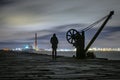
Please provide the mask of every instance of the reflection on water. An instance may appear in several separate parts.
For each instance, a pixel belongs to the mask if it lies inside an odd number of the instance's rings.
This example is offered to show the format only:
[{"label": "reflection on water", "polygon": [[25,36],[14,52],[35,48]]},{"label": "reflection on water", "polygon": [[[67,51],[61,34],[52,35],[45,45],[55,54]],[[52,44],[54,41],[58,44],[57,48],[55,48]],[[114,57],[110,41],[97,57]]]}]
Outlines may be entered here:
[{"label": "reflection on water", "polygon": [[[106,58],[110,60],[120,60],[120,51],[95,51],[94,54],[95,54],[97,58]],[[75,51],[58,51],[58,53],[57,54],[61,56],[73,57],[71,56],[75,55]],[[51,51],[43,51],[40,53],[51,55]]]}]

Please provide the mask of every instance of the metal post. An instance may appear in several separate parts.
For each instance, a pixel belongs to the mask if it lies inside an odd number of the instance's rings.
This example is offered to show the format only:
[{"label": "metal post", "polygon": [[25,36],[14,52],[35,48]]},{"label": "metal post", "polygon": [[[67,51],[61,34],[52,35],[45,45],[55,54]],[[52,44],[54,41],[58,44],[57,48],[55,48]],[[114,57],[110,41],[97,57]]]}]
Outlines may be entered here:
[{"label": "metal post", "polygon": [[76,58],[81,59],[85,59],[86,55],[84,50],[85,44],[85,39],[84,34],[85,36],[84,32],[83,30],[81,35],[79,34],[77,34],[76,40],[77,38],[76,44],[77,42],[76,49]]}]

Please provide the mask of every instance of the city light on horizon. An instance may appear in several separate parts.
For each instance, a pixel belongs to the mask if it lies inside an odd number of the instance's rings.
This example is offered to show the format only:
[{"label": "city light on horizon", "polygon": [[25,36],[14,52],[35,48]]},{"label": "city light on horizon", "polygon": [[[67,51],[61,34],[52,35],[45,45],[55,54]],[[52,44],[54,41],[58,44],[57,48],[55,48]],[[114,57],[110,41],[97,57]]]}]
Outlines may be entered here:
[{"label": "city light on horizon", "polygon": [[[120,48],[97,48],[93,47],[95,48],[91,48],[87,51],[120,51]],[[17,51],[21,51],[26,49],[27,50],[28,49],[32,49],[27,46],[27,48],[26,47],[24,48],[14,48],[16,49],[3,48],[3,50],[10,50]],[[57,51],[76,51],[76,49],[57,49]],[[47,49],[41,49],[39,47],[37,51],[52,51],[52,49],[51,48]],[[35,50],[34,48],[33,50]]]}]

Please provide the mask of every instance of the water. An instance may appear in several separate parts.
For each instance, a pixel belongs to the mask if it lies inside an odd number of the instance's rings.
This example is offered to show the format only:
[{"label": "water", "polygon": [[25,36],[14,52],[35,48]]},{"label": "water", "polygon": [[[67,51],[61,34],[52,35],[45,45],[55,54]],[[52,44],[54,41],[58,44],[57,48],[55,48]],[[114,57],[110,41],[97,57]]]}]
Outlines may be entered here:
[{"label": "water", "polygon": [[[94,53],[97,58],[106,58],[110,60],[120,60],[120,51],[95,51]],[[59,51],[58,50],[57,55],[62,56],[73,57],[73,55],[76,55],[75,51]],[[51,51],[41,51],[40,53],[51,55]]]},{"label": "water", "polygon": [[120,51],[103,51],[105,52],[101,51],[103,52],[97,51],[95,53],[96,57],[101,58],[106,58],[110,60],[120,60]]}]

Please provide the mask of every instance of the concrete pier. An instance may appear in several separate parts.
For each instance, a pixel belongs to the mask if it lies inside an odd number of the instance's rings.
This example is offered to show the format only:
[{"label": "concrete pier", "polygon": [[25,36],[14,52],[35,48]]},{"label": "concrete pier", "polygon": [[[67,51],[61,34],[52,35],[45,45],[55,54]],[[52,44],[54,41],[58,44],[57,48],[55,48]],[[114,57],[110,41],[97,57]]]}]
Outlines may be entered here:
[{"label": "concrete pier", "polygon": [[80,60],[72,58],[58,56],[57,60],[52,60],[52,57],[48,55],[42,54],[29,53],[21,52],[16,52],[10,51],[4,52],[6,51],[0,51],[0,80],[119,80],[120,78],[120,61],[102,60],[96,59],[92,59]]}]

